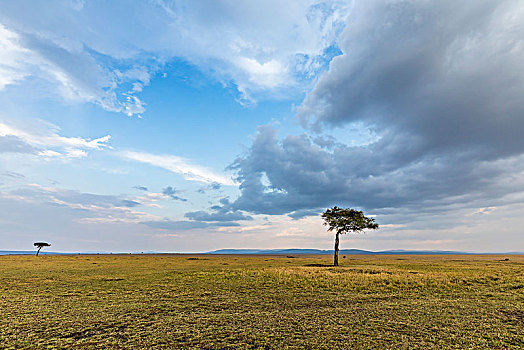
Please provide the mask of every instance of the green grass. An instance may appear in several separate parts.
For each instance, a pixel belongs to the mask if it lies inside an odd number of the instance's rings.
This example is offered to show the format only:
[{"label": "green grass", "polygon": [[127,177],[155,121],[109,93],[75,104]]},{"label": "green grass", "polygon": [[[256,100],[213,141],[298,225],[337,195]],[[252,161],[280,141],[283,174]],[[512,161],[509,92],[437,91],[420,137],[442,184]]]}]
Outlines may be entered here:
[{"label": "green grass", "polygon": [[27,348],[106,348],[110,349],[156,348],[241,349],[248,348],[295,349],[524,349],[524,256],[510,256],[509,262],[500,256],[347,256],[338,268],[306,265],[331,263],[331,256],[300,256],[296,258],[268,256],[203,256],[133,255],[45,256],[0,256],[0,348],[16,349]]}]

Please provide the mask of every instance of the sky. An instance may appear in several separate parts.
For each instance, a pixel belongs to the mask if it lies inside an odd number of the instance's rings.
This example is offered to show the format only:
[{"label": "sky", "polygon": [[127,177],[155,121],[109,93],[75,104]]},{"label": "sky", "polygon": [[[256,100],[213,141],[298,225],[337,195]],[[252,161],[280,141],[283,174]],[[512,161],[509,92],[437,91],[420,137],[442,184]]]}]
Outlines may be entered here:
[{"label": "sky", "polygon": [[362,210],[380,224],[380,230],[341,237],[341,249],[365,249],[456,250],[474,252],[524,251],[524,2],[515,0],[439,1],[306,1],[179,1],[157,0],[131,1],[63,0],[33,1],[3,0],[0,6],[0,250],[31,250],[33,241],[51,242],[50,250],[64,252],[202,252],[225,248],[307,248],[332,249],[334,236],[323,227],[320,212],[334,205]]}]

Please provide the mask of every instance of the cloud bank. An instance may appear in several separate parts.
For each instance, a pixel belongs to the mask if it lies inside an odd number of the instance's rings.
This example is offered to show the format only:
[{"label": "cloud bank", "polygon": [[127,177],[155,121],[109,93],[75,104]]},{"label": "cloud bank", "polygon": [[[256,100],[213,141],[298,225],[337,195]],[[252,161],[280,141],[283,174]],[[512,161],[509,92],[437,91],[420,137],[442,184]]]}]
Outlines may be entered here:
[{"label": "cloud bank", "polygon": [[343,27],[349,8],[345,1],[275,1],[251,2],[207,1],[167,1],[159,0],[144,2],[114,1],[110,4],[93,1],[85,2],[70,2],[52,0],[44,2],[31,2],[31,12],[26,9],[27,3],[15,2],[0,2],[0,54],[2,58],[0,69],[0,90],[11,84],[20,84],[31,78],[53,87],[49,92],[58,90],[60,96],[67,100],[94,103],[109,111],[125,113],[130,116],[145,113],[145,104],[140,98],[140,93],[169,61],[181,59],[212,75],[219,81],[236,89],[240,103],[253,102],[254,95],[279,89],[281,94],[291,88],[301,90],[304,83],[312,81],[336,52],[332,47],[335,39]]},{"label": "cloud bank", "polygon": [[[455,205],[487,207],[492,203],[508,203],[510,195],[521,190],[523,184],[524,124],[524,59],[524,4],[512,1],[478,1],[459,5],[451,1],[428,2],[408,1],[357,1],[337,44],[344,54],[335,58],[298,110],[298,116],[308,130],[302,135],[277,138],[276,130],[268,126],[259,128],[248,151],[230,166],[238,172],[241,195],[231,206],[234,210],[246,210],[253,213],[301,215],[304,210],[326,207],[334,204],[355,206],[386,214],[390,209],[411,208],[412,214],[428,208],[450,208]],[[353,146],[349,144],[350,134],[345,139],[329,137],[336,130],[354,126],[364,127],[376,136],[376,140],[368,144]]]}]

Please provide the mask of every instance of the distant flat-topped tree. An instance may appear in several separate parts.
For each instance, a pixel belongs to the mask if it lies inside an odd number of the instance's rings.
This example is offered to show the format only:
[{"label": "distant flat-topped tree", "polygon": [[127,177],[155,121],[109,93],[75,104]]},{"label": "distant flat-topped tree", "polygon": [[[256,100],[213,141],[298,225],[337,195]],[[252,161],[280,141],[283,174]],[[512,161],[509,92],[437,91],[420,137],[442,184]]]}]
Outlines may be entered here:
[{"label": "distant flat-topped tree", "polygon": [[338,266],[339,239],[339,235],[352,232],[357,233],[361,232],[366,229],[378,229],[379,225],[375,223],[373,218],[369,218],[364,216],[363,212],[349,208],[340,208],[335,205],[332,209],[328,209],[321,215],[324,221],[324,225],[329,226],[328,231],[336,231],[334,253],[334,266]]},{"label": "distant flat-topped tree", "polygon": [[44,247],[52,246],[48,243],[44,242],[35,242],[34,245],[36,247],[38,247],[38,249],[36,253],[36,255],[37,257],[39,253],[43,246]]}]

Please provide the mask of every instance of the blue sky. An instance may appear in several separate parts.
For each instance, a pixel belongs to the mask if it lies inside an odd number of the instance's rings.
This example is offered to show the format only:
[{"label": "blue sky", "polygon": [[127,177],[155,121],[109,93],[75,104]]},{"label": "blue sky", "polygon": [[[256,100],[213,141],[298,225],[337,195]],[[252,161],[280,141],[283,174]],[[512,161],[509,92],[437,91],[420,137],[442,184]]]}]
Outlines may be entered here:
[{"label": "blue sky", "polygon": [[331,248],[334,239],[322,224],[319,214],[332,205],[354,207],[374,216],[382,228],[378,231],[344,237],[341,247],[368,249],[442,249],[476,251],[522,251],[524,163],[524,102],[524,5],[514,1],[477,1],[462,5],[452,1],[275,1],[253,2],[211,1],[65,1],[0,2],[0,235],[3,249],[26,250],[37,240],[50,241],[55,251],[140,251],[195,252],[226,248]]}]

